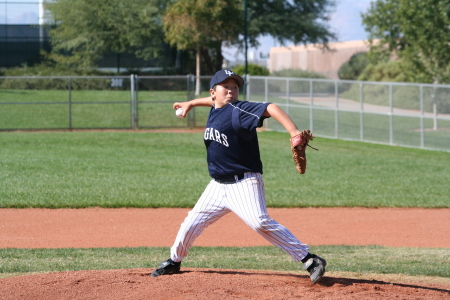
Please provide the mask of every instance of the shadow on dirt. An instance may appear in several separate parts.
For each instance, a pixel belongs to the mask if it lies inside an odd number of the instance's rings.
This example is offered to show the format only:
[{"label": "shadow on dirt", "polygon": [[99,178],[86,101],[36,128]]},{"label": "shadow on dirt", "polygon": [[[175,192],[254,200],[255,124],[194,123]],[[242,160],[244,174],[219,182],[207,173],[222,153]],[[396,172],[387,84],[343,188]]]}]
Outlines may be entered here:
[{"label": "shadow on dirt", "polygon": [[[349,278],[344,278],[332,277],[324,276],[318,284],[322,286],[329,287],[336,285],[349,286],[357,284],[382,285],[396,286],[400,287],[436,291],[450,294],[450,290],[410,284],[406,284],[389,282],[376,280],[355,279]],[[207,270],[199,272],[206,273],[230,275],[245,275],[252,276],[250,275],[283,276],[297,278],[308,278],[308,275],[301,275],[286,273],[270,273],[246,271],[220,270]],[[183,271],[179,273],[188,273],[192,271]]]}]

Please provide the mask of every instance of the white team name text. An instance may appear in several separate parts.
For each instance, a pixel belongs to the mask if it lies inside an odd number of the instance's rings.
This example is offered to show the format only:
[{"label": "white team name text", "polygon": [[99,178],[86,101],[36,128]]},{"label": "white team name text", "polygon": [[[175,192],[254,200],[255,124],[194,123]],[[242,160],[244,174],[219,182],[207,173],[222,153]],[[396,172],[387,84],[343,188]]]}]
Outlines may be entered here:
[{"label": "white team name text", "polygon": [[204,139],[206,140],[210,140],[218,142],[227,147],[229,147],[229,146],[226,135],[222,134],[217,130],[213,128],[206,128],[204,135]]}]

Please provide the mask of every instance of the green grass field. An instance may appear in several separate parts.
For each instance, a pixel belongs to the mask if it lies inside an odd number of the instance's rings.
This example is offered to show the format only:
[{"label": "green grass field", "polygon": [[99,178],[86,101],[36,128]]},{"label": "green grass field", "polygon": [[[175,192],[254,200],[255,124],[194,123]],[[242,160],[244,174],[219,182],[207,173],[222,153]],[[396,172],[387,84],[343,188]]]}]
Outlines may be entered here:
[{"label": "green grass field", "polygon": [[[20,132],[0,133],[0,208],[41,207],[45,208],[120,207],[192,207],[209,181],[206,164],[202,133],[176,134],[138,132],[56,132],[40,133]],[[450,176],[447,167],[450,163],[450,153],[430,151],[317,138],[312,143],[319,151],[308,149],[308,166],[306,175],[301,175],[296,172],[292,162],[288,134],[276,132],[260,132],[259,136],[263,163],[268,207],[333,207],[340,206],[449,208],[448,187]],[[184,187],[182,196],[176,192],[180,186]]]},{"label": "green grass field", "polygon": [[[0,208],[24,208],[143,207],[192,207],[208,182],[202,133],[154,133],[134,132],[0,132]],[[268,207],[403,207],[450,208],[448,193],[450,153],[317,138],[312,143],[319,151],[308,150],[308,166],[306,175],[299,175],[294,168],[289,147],[289,135],[278,132],[259,132]],[[138,267],[153,268],[168,256],[168,248],[36,249],[8,249],[0,249],[0,277],[12,276],[42,272],[91,269],[133,268]],[[418,248],[401,248],[370,246],[336,246],[313,246],[313,250],[329,259],[329,271],[344,272],[412,275],[450,278],[450,249]],[[208,248],[194,247],[184,266],[189,267],[255,269],[298,271],[300,266],[292,262],[288,256],[275,247],[231,248]]]}]

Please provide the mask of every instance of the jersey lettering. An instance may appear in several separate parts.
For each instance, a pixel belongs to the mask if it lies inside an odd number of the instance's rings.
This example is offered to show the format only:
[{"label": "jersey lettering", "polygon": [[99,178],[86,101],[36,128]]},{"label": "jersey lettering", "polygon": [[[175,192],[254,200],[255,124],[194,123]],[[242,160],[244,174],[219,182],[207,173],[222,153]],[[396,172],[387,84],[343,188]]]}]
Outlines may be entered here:
[{"label": "jersey lettering", "polygon": [[227,147],[229,147],[228,141],[227,140],[227,136],[223,134],[221,135],[222,139],[222,144]]},{"label": "jersey lettering", "polygon": [[221,141],[221,135],[219,131],[217,130],[215,130],[215,140],[219,142]]},{"label": "jersey lettering", "polygon": [[215,141],[225,146],[225,147],[229,147],[229,144],[227,140],[227,136],[224,134],[222,134],[217,130],[213,128],[206,128],[205,131],[204,135],[204,139],[207,140]]}]

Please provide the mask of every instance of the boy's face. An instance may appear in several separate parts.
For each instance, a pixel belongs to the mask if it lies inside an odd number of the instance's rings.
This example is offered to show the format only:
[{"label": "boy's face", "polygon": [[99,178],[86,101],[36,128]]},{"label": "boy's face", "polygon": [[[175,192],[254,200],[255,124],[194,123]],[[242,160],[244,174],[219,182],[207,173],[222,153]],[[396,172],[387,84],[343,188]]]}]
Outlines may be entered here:
[{"label": "boy's face", "polygon": [[230,103],[238,100],[239,92],[239,87],[237,82],[234,78],[230,78],[216,85],[214,89],[210,89],[211,95],[215,102],[215,108],[220,108]]}]

